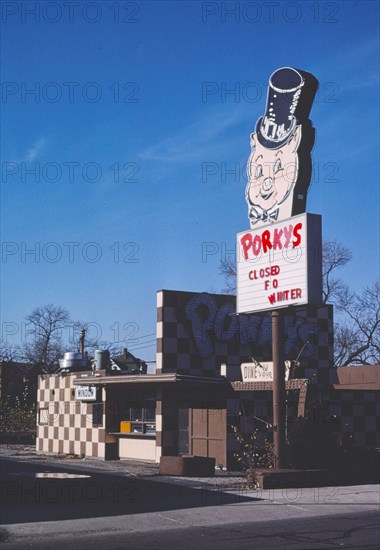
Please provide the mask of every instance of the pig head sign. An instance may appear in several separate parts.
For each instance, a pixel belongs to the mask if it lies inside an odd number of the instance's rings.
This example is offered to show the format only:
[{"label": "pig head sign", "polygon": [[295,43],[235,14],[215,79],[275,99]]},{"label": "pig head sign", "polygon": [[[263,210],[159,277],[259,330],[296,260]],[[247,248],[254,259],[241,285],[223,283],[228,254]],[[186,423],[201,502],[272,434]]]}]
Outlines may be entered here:
[{"label": "pig head sign", "polygon": [[311,161],[310,152],[314,142],[314,131],[308,118],[312,103],[318,86],[315,78],[308,73],[287,67],[276,70],[270,77],[265,115],[257,121],[255,132],[251,134],[251,152],[247,165],[248,184],[246,190],[246,197],[251,228],[257,228],[265,224],[305,212],[307,192],[311,176]]},{"label": "pig head sign", "polygon": [[305,214],[307,193],[311,177],[311,150],[314,143],[315,132],[308,117],[319,83],[310,73],[289,67],[277,70],[270,76],[265,114],[258,119],[255,130],[251,135],[251,152],[247,165],[248,182],[246,189],[246,199],[251,230],[237,234],[237,313],[248,313],[292,305],[321,302],[322,291],[321,242],[321,216]]}]

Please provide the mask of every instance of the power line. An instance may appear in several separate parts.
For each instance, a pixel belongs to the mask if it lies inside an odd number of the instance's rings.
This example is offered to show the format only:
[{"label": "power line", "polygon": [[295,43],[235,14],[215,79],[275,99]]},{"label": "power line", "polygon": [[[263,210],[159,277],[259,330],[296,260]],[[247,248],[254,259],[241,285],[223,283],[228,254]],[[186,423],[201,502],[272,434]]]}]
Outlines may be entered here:
[{"label": "power line", "polygon": [[134,348],[130,351],[136,352],[134,351],[138,351],[142,349],[150,348],[154,347],[155,344],[150,344],[150,345],[138,347],[136,348]]},{"label": "power line", "polygon": [[[126,338],[122,340],[111,342],[114,344],[125,343],[129,341],[136,340],[138,340],[146,338],[153,336],[156,336],[156,333],[152,333],[147,335],[135,337]],[[152,341],[154,340],[149,340]]]},{"label": "power line", "polygon": [[156,341],[156,339],[153,339],[149,340],[141,342],[138,341],[133,344],[131,344],[131,348],[132,347],[139,345],[143,345],[153,343],[157,342]]},{"label": "power line", "polygon": [[128,350],[129,351],[133,353],[135,351],[146,348],[153,347],[155,346],[155,342],[153,342],[153,343],[137,345],[135,347],[131,347],[127,348]]}]

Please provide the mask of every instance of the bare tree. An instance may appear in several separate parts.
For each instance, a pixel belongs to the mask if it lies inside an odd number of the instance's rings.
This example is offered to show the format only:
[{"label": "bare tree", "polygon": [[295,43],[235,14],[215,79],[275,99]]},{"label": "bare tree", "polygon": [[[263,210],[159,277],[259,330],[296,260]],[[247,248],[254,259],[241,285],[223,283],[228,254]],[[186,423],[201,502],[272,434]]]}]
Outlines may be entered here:
[{"label": "bare tree", "polygon": [[328,302],[332,303],[339,302],[342,295],[348,291],[347,285],[340,279],[336,279],[334,276],[336,269],[345,265],[351,260],[352,256],[351,252],[343,245],[335,241],[325,241],[322,246],[322,269],[323,291],[323,304]]},{"label": "bare tree", "polygon": [[20,361],[22,357],[22,352],[19,346],[14,344],[9,343],[7,340],[0,340],[0,361],[3,362],[9,362],[7,363],[13,362]]},{"label": "bare tree", "polygon": [[33,366],[26,362],[22,346],[10,343],[3,339],[0,343],[0,392],[4,403],[2,404],[8,408],[21,400],[24,404],[33,402],[37,394],[37,374]]},{"label": "bare tree", "polygon": [[25,360],[36,367],[39,372],[44,373],[54,372],[58,366],[58,361],[63,352],[62,335],[62,329],[68,326],[70,320],[70,316],[67,310],[59,306],[48,305],[37,307],[26,319],[29,323],[28,327],[32,340],[25,343],[23,351]]},{"label": "bare tree", "polygon": [[336,366],[343,366],[359,364],[371,364],[380,362],[380,338],[379,334],[380,312],[380,281],[375,282],[360,293],[353,292],[343,280],[336,277],[336,271],[347,264],[352,258],[351,252],[343,245],[335,241],[326,241],[322,247],[323,303],[333,303],[336,321],[334,335],[334,354]]},{"label": "bare tree", "polygon": [[220,261],[219,270],[220,274],[224,276],[226,287],[222,291],[222,293],[227,294],[236,294],[236,274],[237,276],[236,267],[236,259],[229,255],[229,256],[224,259]]},{"label": "bare tree", "polygon": [[92,323],[90,323],[83,321],[77,321],[70,324],[71,332],[70,345],[78,348],[79,338],[80,333],[83,328],[85,331],[85,338],[84,345],[85,349],[90,355],[94,354],[95,350],[99,349],[103,350],[107,350],[110,352],[110,356],[116,356],[121,354],[125,346],[121,345],[121,343],[113,342],[102,340],[98,337],[90,337],[91,327]]},{"label": "bare tree", "polygon": [[376,281],[370,287],[366,287],[361,294],[351,292],[347,289],[340,297],[340,302],[336,305],[338,312],[343,313],[343,319],[341,323],[337,323],[335,329],[335,365],[342,366],[357,364],[376,364],[380,363],[380,282]]}]

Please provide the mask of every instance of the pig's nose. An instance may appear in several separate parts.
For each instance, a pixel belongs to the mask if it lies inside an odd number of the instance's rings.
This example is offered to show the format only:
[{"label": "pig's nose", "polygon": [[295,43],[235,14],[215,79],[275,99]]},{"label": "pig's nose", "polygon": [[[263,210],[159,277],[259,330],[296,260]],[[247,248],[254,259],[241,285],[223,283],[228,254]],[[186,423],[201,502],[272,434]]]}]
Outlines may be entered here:
[{"label": "pig's nose", "polygon": [[263,187],[264,191],[268,191],[272,188],[273,182],[272,183],[272,178],[265,178],[265,180],[263,182]]}]

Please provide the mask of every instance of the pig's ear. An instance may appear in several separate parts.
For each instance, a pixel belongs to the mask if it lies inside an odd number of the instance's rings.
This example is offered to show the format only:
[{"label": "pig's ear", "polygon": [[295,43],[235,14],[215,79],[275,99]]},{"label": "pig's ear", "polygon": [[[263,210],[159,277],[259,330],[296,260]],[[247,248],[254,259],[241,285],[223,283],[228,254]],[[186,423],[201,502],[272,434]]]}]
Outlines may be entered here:
[{"label": "pig's ear", "polygon": [[257,147],[257,142],[256,133],[251,133],[250,138],[250,145],[252,149]]},{"label": "pig's ear", "polygon": [[297,125],[295,129],[294,133],[291,139],[288,143],[288,145],[291,149],[292,153],[294,153],[297,151],[301,141],[302,131],[301,125]]}]

